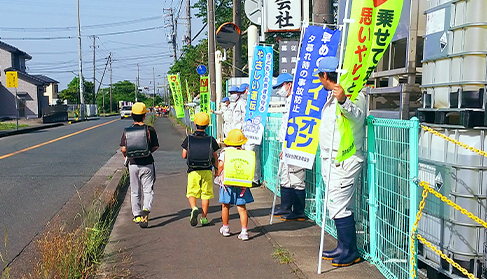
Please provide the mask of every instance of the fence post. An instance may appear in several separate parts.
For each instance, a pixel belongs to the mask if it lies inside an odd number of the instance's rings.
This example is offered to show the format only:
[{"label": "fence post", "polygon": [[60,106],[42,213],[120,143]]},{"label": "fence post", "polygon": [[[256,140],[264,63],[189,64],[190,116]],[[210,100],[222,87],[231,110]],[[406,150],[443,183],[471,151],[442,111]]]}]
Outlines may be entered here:
[{"label": "fence post", "polygon": [[[418,190],[417,186],[414,182],[414,178],[418,176],[418,162],[419,126],[419,122],[418,118],[414,117],[410,119],[411,125],[409,129],[409,183],[410,187],[409,196],[410,200],[409,211],[409,236],[411,236],[413,226],[415,222],[418,209]],[[409,250],[409,259],[414,256],[414,260],[415,264],[414,267],[417,275],[417,240],[412,245],[411,238],[409,238],[409,247],[414,244],[416,253],[413,256],[410,247]],[[414,279],[411,273],[408,274],[410,278]],[[410,266],[411,261],[408,261]],[[411,265],[408,270],[411,270]]]},{"label": "fence post", "polygon": [[369,217],[370,249],[370,256],[373,263],[377,258],[377,233],[376,216],[377,210],[375,176],[375,167],[376,163],[375,156],[375,142],[374,119],[373,115],[367,118],[367,168],[369,192],[369,197],[368,201],[369,207]]}]

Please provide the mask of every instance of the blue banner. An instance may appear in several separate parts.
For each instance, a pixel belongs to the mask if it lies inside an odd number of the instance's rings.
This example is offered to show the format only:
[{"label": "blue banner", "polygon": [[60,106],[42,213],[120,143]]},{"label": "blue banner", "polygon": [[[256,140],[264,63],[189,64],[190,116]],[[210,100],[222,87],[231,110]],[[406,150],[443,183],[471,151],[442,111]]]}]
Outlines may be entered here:
[{"label": "blue banner", "polygon": [[303,167],[308,169],[312,169],[319,140],[319,129],[321,122],[321,111],[327,99],[328,93],[324,88],[319,79],[318,75],[313,75],[320,58],[328,56],[336,56],[340,39],[340,31],[336,30],[335,31],[319,26],[308,26],[305,30],[301,45],[298,64],[297,65],[293,83],[293,90],[288,123],[283,152],[284,160],[289,164]]},{"label": "blue banner", "polygon": [[244,134],[247,138],[249,143],[258,145],[261,143],[266,121],[270,99],[271,92],[273,65],[273,49],[269,46],[256,46],[254,52],[253,63],[250,78],[249,92],[247,99],[247,106],[245,120],[245,124],[243,130]]}]

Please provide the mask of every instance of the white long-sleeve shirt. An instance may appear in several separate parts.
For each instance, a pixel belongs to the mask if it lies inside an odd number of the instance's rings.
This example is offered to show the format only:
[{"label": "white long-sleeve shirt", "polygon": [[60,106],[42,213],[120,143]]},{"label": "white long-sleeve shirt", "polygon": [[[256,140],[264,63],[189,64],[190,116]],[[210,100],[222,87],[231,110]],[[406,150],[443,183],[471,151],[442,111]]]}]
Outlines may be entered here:
[{"label": "white long-sleeve shirt", "polygon": [[[348,97],[344,104],[339,105],[341,111],[344,117],[349,120],[350,126],[354,139],[355,146],[357,151],[354,156],[358,156],[363,158],[363,147],[365,139],[365,132],[366,102],[365,94],[361,91],[353,103]],[[328,157],[330,144],[331,144],[332,133],[334,133],[332,156],[335,159],[337,154],[341,137],[336,122],[336,115],[337,99],[333,97],[331,91],[328,95],[328,99],[323,108],[321,115],[320,135],[319,140],[321,155],[322,159]]]},{"label": "white long-sleeve shirt", "polygon": [[235,106],[233,110],[233,128],[236,129],[243,129],[243,126],[245,122],[246,109],[247,105],[247,100],[241,96],[240,97],[235,104]]},{"label": "white long-sleeve shirt", "polygon": [[292,94],[291,94],[286,98],[285,105],[285,110],[282,116],[281,122],[281,126],[279,132],[279,142],[283,143],[285,140],[286,133],[287,129],[287,125],[289,120],[289,116],[290,106],[292,99]]}]

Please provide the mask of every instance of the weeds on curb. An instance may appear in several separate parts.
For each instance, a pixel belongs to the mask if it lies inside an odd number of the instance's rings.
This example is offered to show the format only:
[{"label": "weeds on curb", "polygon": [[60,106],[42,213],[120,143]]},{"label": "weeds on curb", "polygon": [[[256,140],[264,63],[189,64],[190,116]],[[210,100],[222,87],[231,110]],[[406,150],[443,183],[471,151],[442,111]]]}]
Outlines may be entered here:
[{"label": "weeds on curb", "polygon": [[6,228],[5,232],[4,241],[4,245],[5,249],[4,253],[0,252],[0,259],[3,265],[3,270],[0,278],[2,279],[6,279],[10,278],[9,272],[10,268],[8,267],[7,252],[8,231],[8,228]]},{"label": "weeds on curb", "polygon": [[[117,201],[116,196],[112,199],[106,209],[100,205],[100,201],[97,199],[93,202],[88,210],[82,205],[82,212],[75,218],[81,218],[82,225],[76,229],[69,231],[65,226],[61,225],[56,226],[45,233],[38,241],[36,246],[39,252],[40,259],[34,268],[33,273],[21,278],[27,279],[74,278],[92,278],[96,275],[97,269],[102,261],[104,254],[104,249],[109,238],[111,229],[117,212]],[[119,185],[126,185],[128,173],[124,173]]]},{"label": "weeds on curb", "polygon": [[272,256],[274,259],[278,259],[281,264],[288,264],[293,261],[290,255],[289,252],[281,248],[276,248]]}]

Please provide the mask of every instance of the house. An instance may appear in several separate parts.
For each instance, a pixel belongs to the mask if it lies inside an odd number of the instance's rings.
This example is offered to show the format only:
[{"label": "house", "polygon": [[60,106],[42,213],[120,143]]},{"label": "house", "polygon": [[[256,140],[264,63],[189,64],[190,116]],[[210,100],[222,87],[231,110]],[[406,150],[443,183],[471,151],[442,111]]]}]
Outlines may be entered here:
[{"label": "house", "polygon": [[58,86],[59,82],[53,79],[43,75],[33,75],[37,78],[44,81],[46,84],[45,89],[44,96],[47,96],[49,99],[49,105],[56,105],[56,101],[58,98]]},{"label": "house", "polygon": [[48,106],[50,98],[45,88],[52,86],[57,98],[57,81],[48,78],[43,76],[42,77],[31,75],[27,73],[25,64],[26,60],[33,59],[30,55],[9,44],[0,41],[0,119],[5,118],[17,118],[15,98],[16,94],[16,88],[6,88],[6,72],[11,71],[17,71],[18,77],[17,99],[18,101],[18,112],[20,118],[38,118],[42,116],[42,108]]}]

